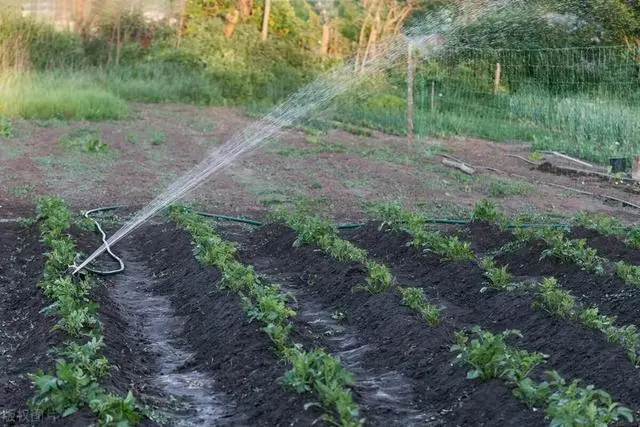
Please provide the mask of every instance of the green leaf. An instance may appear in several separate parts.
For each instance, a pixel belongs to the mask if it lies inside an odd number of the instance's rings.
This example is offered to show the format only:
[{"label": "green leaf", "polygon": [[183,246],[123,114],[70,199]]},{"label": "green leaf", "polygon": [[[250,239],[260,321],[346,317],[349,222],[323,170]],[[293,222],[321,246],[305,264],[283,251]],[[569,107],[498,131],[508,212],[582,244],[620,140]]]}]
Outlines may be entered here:
[{"label": "green leaf", "polygon": [[475,379],[480,377],[481,375],[481,371],[476,369],[477,370],[474,370],[468,371],[467,375],[467,379]]},{"label": "green leaf", "polygon": [[68,408],[63,412],[62,417],[66,417],[75,413],[79,410],[78,409],[76,406],[72,406]]}]

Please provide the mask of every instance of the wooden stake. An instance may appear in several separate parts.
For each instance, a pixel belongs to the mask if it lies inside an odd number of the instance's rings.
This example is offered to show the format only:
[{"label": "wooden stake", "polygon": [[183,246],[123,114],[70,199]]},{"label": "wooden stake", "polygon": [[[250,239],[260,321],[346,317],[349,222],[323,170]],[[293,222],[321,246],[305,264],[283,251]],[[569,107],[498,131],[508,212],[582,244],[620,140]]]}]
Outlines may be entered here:
[{"label": "wooden stake", "polygon": [[494,94],[498,94],[499,93],[501,74],[501,65],[500,63],[496,63],[495,75],[494,84]]},{"label": "wooden stake", "polygon": [[435,111],[435,80],[433,80],[431,86],[431,103],[430,107],[432,113],[433,112]]},{"label": "wooden stake", "polygon": [[633,158],[632,163],[632,179],[639,181],[640,181],[640,156],[637,156]]},{"label": "wooden stake", "polygon": [[407,82],[407,135],[409,144],[412,142],[414,129],[414,99],[413,95],[414,83],[414,61],[412,57],[412,46],[410,42],[408,45],[408,59]]}]

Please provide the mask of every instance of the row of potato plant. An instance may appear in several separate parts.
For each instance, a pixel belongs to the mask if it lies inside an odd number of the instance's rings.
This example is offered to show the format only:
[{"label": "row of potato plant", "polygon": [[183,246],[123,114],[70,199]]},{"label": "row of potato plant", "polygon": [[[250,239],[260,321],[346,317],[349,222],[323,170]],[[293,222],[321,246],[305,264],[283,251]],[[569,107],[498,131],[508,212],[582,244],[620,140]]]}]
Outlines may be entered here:
[{"label": "row of potato plant", "polygon": [[450,350],[456,353],[455,363],[463,364],[471,368],[467,373],[467,378],[484,380],[501,379],[513,388],[513,394],[531,408],[544,408],[546,416],[552,427],[597,426],[604,426],[624,421],[633,422],[633,414],[630,409],[614,401],[606,391],[597,389],[592,385],[581,387],[579,378],[568,382],[554,370],[546,371],[547,381],[537,382],[530,378],[531,372],[538,366],[546,362],[547,355],[536,352],[529,352],[507,344],[506,340],[512,337],[523,337],[518,330],[508,330],[496,335],[477,326],[470,331],[456,332],[456,343]]},{"label": "row of potato plant", "polygon": [[[492,257],[488,256],[480,260],[479,265],[484,271],[484,275],[488,280],[488,287],[499,290],[529,289],[535,293],[534,307],[543,309],[555,315],[579,321],[588,327],[597,329],[605,335],[608,341],[620,346],[625,350],[628,357],[636,366],[640,363],[640,333],[635,325],[615,326],[615,317],[600,314],[597,307],[584,309],[578,304],[570,293],[560,288],[555,278],[545,278],[541,283],[527,284],[514,282],[513,276],[509,271],[507,266],[498,266]],[[396,224],[407,223],[407,218],[411,218],[414,226],[405,228],[412,236],[414,232],[421,232],[417,225],[426,226],[424,219],[420,221],[418,217],[424,218],[419,214],[407,212],[397,205],[383,205],[381,212],[384,218],[392,218],[392,222]],[[503,223],[505,218],[491,202],[484,200],[475,205],[473,219],[495,222],[499,225]],[[551,239],[557,239],[553,229],[543,229],[538,232],[526,230],[530,233],[540,233],[549,235]],[[596,265],[597,255],[590,255],[582,264]]]},{"label": "row of potato plant", "polygon": [[401,206],[393,203],[386,203],[378,206],[374,212],[377,218],[383,221],[382,226],[387,225],[391,226],[393,229],[406,232],[410,234],[412,238],[411,244],[415,246],[442,256],[444,260],[457,261],[472,260],[474,257],[470,242],[461,241],[457,236],[445,236],[435,230],[428,229],[425,216],[421,214],[404,210]]},{"label": "row of potato plant", "polygon": [[580,322],[586,326],[601,331],[606,337],[608,341],[620,346],[624,349],[629,359],[636,365],[640,365],[640,334],[636,325],[615,326],[616,317],[599,314],[598,307],[583,308],[569,292],[561,288],[554,277],[544,278],[541,283],[527,284],[514,282],[512,274],[508,270],[508,266],[497,266],[492,257],[485,257],[479,263],[488,281],[488,287],[498,290],[526,289],[534,292],[534,308],[540,308],[556,316],[573,320]]},{"label": "row of potato plant", "polygon": [[420,314],[430,325],[435,326],[440,323],[440,308],[427,301],[422,288],[397,286],[396,281],[388,267],[369,258],[367,252],[339,236],[337,228],[331,223],[315,215],[311,215],[304,212],[290,212],[281,210],[274,213],[274,218],[285,223],[297,233],[297,238],[293,246],[298,246],[302,244],[315,244],[332,257],[341,261],[363,264],[367,270],[366,284],[359,287],[368,291],[373,294],[388,291],[395,287],[402,298],[403,304]]},{"label": "row of potato plant", "polygon": [[290,336],[293,326],[289,320],[297,314],[287,304],[291,297],[275,284],[267,284],[264,279],[255,272],[252,266],[246,266],[237,260],[236,247],[218,235],[212,225],[197,214],[182,206],[172,206],[169,211],[172,219],[191,234],[195,248],[194,253],[201,264],[217,267],[222,276],[219,287],[237,295],[249,317],[262,323],[264,332],[270,337],[279,355],[291,365],[291,369],[286,372],[283,379],[284,384],[292,388],[298,393],[313,392],[319,396],[325,411],[325,419],[330,423],[348,427],[361,426],[364,421],[360,416],[359,407],[353,400],[349,386],[353,385],[355,379],[342,365],[340,359],[326,353],[323,349],[317,348],[306,352],[302,346],[291,341]]},{"label": "row of potato plant", "polygon": [[70,228],[71,214],[59,197],[43,197],[38,200],[38,217],[42,240],[48,249],[44,270],[44,279],[38,284],[52,303],[42,311],[60,318],[54,328],[65,333],[69,340],[53,351],[56,356],[55,372],[51,373],[40,371],[30,375],[36,389],[36,394],[29,402],[33,409],[46,413],[52,413],[65,417],[77,412],[81,407],[88,407],[96,416],[100,425],[125,427],[141,421],[132,392],[123,398],[105,391],[99,384],[99,379],[109,373],[110,366],[101,351],[104,346],[102,326],[97,315],[98,304],[90,300],[90,292],[93,283],[89,274],[75,279],[68,275],[68,268],[73,265],[76,254],[74,241],[66,232]]},{"label": "row of potato plant", "polygon": [[[570,239],[565,236],[567,229],[549,228],[535,229],[517,229],[514,233],[522,244],[529,242],[534,239],[539,239],[546,243],[547,248],[542,252],[541,259],[548,257],[554,257],[564,262],[569,262],[580,266],[583,270],[591,272],[597,275],[603,275],[606,271],[606,267],[611,261],[597,254],[597,250],[588,246],[585,239]],[[615,263],[615,268],[617,276],[627,284],[636,287],[640,287],[640,266],[633,265],[621,260]]]}]

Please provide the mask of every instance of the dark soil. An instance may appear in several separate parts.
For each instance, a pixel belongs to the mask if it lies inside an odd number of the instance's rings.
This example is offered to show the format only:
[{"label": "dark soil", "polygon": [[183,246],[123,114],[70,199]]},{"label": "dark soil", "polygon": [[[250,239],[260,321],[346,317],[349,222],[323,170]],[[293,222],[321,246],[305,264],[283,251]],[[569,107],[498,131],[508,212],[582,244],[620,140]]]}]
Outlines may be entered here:
[{"label": "dark soil", "polygon": [[0,424],[20,424],[36,421],[40,417],[36,413],[27,411],[26,402],[34,393],[26,373],[34,373],[40,369],[49,370],[53,365],[53,359],[47,352],[61,341],[62,337],[51,330],[57,320],[39,312],[51,303],[36,285],[42,279],[44,260],[44,248],[39,239],[39,234],[36,227],[27,228],[15,223],[0,224],[0,387]]},{"label": "dark soil", "polygon": [[[379,229],[379,223],[370,223],[357,230],[344,231],[344,236],[390,267],[399,285],[421,287],[428,298],[442,307],[442,323],[433,328],[404,305],[395,291],[372,295],[356,288],[364,282],[366,272],[362,265],[337,262],[312,246],[292,247],[296,233],[285,227],[272,224],[252,232],[237,228],[225,228],[226,237],[239,243],[239,258],[296,296],[295,340],[308,348],[319,346],[340,357],[356,378],[353,395],[369,425],[522,426],[546,425],[542,411],[532,411],[515,398],[503,381],[467,381],[465,367],[452,364],[455,332],[476,325],[495,332],[511,329],[521,330],[523,337],[512,342],[519,347],[548,354],[547,363],[535,371],[534,377],[541,380],[543,369],[555,369],[567,379],[577,378],[609,392],[617,400],[636,411],[640,408],[639,373],[619,346],[609,344],[600,332],[532,308],[533,296],[525,292],[480,291],[485,281],[482,270],[473,262],[443,262],[439,256],[411,247],[409,234]],[[221,275],[217,269],[204,267],[194,258],[189,235],[170,225],[149,225],[122,242],[118,248],[132,266],[126,274],[99,279],[92,296],[101,304],[100,313],[105,335],[105,355],[117,368],[102,382],[106,388],[122,395],[132,389],[141,403],[177,414],[181,409],[167,406],[168,394],[157,386],[162,356],[148,336],[148,320],[143,314],[152,298],[165,298],[177,321],[175,329],[167,332],[172,346],[191,355],[176,367],[178,372],[199,372],[211,379],[210,392],[216,395],[221,415],[214,425],[309,426],[322,414],[318,408],[303,408],[317,396],[299,395],[279,383],[288,366],[280,361],[259,322],[250,323],[237,297],[217,287]],[[43,252],[36,227],[24,228],[16,224],[0,224],[3,238],[0,243],[0,318],[2,322],[0,349],[1,408],[17,413],[33,393],[25,373],[53,366],[47,351],[63,339],[50,331],[55,321],[38,312],[49,303],[36,285],[42,276]],[[619,324],[637,323],[638,294],[612,275],[597,277],[574,266],[549,259],[539,260],[543,245],[535,242],[528,247],[496,259],[518,276],[533,278],[552,275],[586,305],[597,304],[603,314],[618,315]],[[459,232],[469,237],[476,253],[488,252],[513,239],[511,234],[486,223],[473,223]],[[79,248],[88,252],[99,243],[95,234],[73,229]],[[93,418],[84,412],[62,421],[45,420],[42,425],[85,425]],[[601,244],[602,256],[635,259],[623,246]],[[121,293],[130,285],[141,301],[124,301]],[[583,236],[596,243],[604,237],[574,229],[574,237]]]}]

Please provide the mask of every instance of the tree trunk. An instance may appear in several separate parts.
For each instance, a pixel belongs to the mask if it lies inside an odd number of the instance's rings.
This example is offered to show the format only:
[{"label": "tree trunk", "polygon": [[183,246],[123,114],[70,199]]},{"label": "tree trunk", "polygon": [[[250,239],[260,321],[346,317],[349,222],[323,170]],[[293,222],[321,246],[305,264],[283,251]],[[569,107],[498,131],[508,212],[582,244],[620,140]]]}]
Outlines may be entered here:
[{"label": "tree trunk", "polygon": [[322,38],[321,47],[320,51],[322,55],[327,55],[329,46],[330,34],[331,26],[329,22],[325,22],[322,27]]},{"label": "tree trunk", "polygon": [[226,21],[224,27],[224,34],[225,38],[231,38],[239,21],[240,14],[239,11],[234,9],[232,12],[226,15]]},{"label": "tree trunk", "polygon": [[365,39],[366,29],[371,18],[371,8],[367,6],[365,1],[365,7],[367,7],[367,14],[361,26],[360,32],[359,36],[358,47],[356,54],[355,63],[355,71],[358,71],[361,63],[363,60],[362,56],[363,54],[363,49],[365,45]]},{"label": "tree trunk", "polygon": [[363,71],[365,66],[366,62],[370,55],[374,57],[375,51],[375,45],[377,42],[377,37],[379,29],[380,21],[380,12],[381,4],[378,4],[373,24],[370,31],[368,40],[367,45],[361,60],[361,71]]},{"label": "tree trunk", "polygon": [[121,44],[122,40],[121,33],[121,18],[122,12],[118,12],[118,16],[116,24],[116,56],[115,63],[116,67],[119,66],[121,53]]},{"label": "tree trunk", "polygon": [[271,0],[265,0],[263,19],[261,37],[262,42],[267,40],[268,33],[269,19],[269,18],[271,6]]},{"label": "tree trunk", "polygon": [[176,47],[180,47],[183,30],[184,28],[186,13],[187,0],[181,0],[180,9],[179,23],[178,24],[176,36],[177,38],[176,43]]},{"label": "tree trunk", "polygon": [[253,12],[253,0],[240,0],[235,4],[237,4],[236,8],[240,11],[240,16],[244,19],[251,16]]}]

